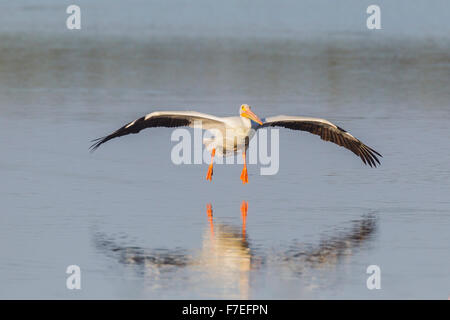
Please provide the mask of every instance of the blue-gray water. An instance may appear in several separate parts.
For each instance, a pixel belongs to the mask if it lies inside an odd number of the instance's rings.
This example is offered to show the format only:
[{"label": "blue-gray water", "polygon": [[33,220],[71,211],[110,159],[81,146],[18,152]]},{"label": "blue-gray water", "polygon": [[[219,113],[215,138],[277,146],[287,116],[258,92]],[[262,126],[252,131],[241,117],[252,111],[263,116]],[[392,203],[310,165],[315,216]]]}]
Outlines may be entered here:
[{"label": "blue-gray water", "polygon": [[[132,1],[127,5],[105,1],[78,1],[82,11],[82,30],[69,32],[65,27],[67,1],[7,1],[0,4],[0,200],[0,298],[134,298],[138,299],[215,298],[321,299],[328,298],[426,298],[447,299],[450,293],[450,151],[449,147],[450,93],[450,8],[445,1],[379,1],[382,11],[382,30],[368,31],[365,26],[367,2],[297,1],[244,2]],[[243,186],[239,179],[241,165],[216,165],[212,184],[205,181],[207,165],[174,165],[170,160],[170,129],[149,130],[109,142],[92,155],[88,151],[90,140],[111,132],[129,121],[156,109],[192,109],[218,115],[235,115],[241,103],[249,103],[260,117],[278,114],[303,115],[328,118],[383,154],[382,165],[375,170],[365,166],[350,152],[307,133],[280,131],[280,170],[276,176],[260,176],[258,165],[249,166],[249,184]],[[66,267],[73,264],[81,266],[82,290],[66,290]],[[366,289],[366,267],[377,264],[381,269],[381,290]],[[249,202],[244,233],[240,207],[243,200]],[[210,202],[213,212],[212,222],[205,209]]]}]

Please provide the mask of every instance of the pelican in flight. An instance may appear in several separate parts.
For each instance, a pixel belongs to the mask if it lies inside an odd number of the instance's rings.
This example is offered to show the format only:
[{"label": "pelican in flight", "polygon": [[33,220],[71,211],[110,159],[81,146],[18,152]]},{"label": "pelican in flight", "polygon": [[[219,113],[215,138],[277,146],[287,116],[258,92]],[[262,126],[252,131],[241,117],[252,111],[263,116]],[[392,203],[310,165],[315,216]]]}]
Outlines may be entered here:
[{"label": "pelican in flight", "polygon": [[244,164],[240,178],[243,184],[248,183],[248,177],[246,159],[246,153],[250,140],[254,135],[257,129],[265,127],[282,127],[294,130],[306,131],[319,136],[325,141],[330,141],[351,151],[359,157],[367,166],[376,167],[380,162],[377,156],[383,157],[378,152],[366,145],[346,131],[325,119],[306,117],[280,115],[266,118],[262,120],[252,111],[249,105],[243,104],[239,109],[239,117],[221,117],[193,111],[158,111],[150,113],[127,124],[106,136],[93,140],[94,144],[90,148],[92,152],[104,143],[114,138],[130,134],[135,134],[146,128],[159,127],[195,127],[199,122],[202,129],[209,130],[212,134],[212,138],[204,138],[203,143],[211,154],[211,161],[205,178],[211,182],[213,173],[213,162],[216,155],[228,156],[242,151]]}]

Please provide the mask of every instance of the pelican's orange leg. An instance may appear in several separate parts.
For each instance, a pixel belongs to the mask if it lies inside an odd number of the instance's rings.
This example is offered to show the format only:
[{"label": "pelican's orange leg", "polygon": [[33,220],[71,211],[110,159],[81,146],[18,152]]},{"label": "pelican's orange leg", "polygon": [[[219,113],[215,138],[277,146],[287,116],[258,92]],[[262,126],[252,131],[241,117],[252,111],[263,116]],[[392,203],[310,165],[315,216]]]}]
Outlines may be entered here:
[{"label": "pelican's orange leg", "polygon": [[213,149],[211,153],[211,162],[208,169],[206,177],[206,181],[207,180],[211,181],[212,180],[213,170],[213,162],[215,154],[215,149]]},{"label": "pelican's orange leg", "polygon": [[243,238],[245,238],[246,228],[246,222],[248,207],[248,202],[244,200],[242,203],[240,208],[242,216],[242,234]]},{"label": "pelican's orange leg", "polygon": [[248,183],[248,177],[246,161],[246,153],[244,150],[243,155],[244,165],[240,178],[241,179],[243,184],[244,184]]}]

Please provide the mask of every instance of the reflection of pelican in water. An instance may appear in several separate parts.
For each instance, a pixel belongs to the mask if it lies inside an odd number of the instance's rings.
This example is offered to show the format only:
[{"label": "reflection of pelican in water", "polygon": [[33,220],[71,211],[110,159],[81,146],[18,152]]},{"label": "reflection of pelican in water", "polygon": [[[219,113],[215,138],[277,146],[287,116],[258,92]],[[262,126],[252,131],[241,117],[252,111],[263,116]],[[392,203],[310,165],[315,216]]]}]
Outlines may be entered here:
[{"label": "reflection of pelican in water", "polygon": [[[317,244],[309,244],[294,242],[270,251],[256,251],[251,248],[246,227],[248,207],[248,203],[243,201],[241,207],[242,228],[216,221],[213,217],[212,205],[208,204],[207,209],[208,226],[205,231],[200,252],[180,248],[174,249],[150,249],[128,246],[120,246],[113,240],[108,239],[100,233],[96,233],[95,244],[98,249],[117,260],[124,265],[130,267],[142,277],[151,290],[171,285],[178,282],[195,282],[189,284],[190,290],[198,285],[207,291],[212,287],[217,293],[217,288],[221,289],[221,297],[246,299],[250,297],[250,276],[252,271],[256,269],[274,269],[278,272],[289,271],[289,274],[314,282],[314,276],[309,273],[315,270],[327,270],[340,264],[346,258],[350,258],[362,244],[370,239],[376,228],[376,218],[372,215],[366,215],[355,221],[352,228],[325,238]],[[178,274],[179,270],[189,269],[190,273],[183,272]]]},{"label": "reflection of pelican in water", "polygon": [[249,274],[252,267],[252,258],[247,237],[245,232],[248,207],[248,203],[244,200],[241,205],[242,227],[242,231],[233,226],[220,223],[214,223],[212,207],[210,203],[207,206],[207,214],[210,225],[210,229],[205,232],[202,250],[198,260],[202,270],[205,270],[209,278],[218,283],[226,290],[238,289],[239,294],[238,297],[242,299],[248,299],[249,287]]},{"label": "reflection of pelican in water", "polygon": [[355,222],[350,232],[344,232],[338,235],[324,239],[316,246],[306,246],[303,244],[295,243],[290,245],[290,249],[282,255],[282,261],[290,263],[294,261],[303,263],[299,264],[294,262],[295,266],[303,268],[313,268],[315,269],[327,266],[337,265],[340,259],[342,258],[351,256],[354,250],[367,240],[374,233],[376,221],[375,218],[369,215],[360,220]]},{"label": "reflection of pelican in water", "polygon": [[127,247],[122,246],[98,233],[96,235],[96,247],[110,255],[116,257],[120,263],[129,266],[135,266],[142,277],[147,278],[149,285],[154,286],[158,281],[162,281],[169,272],[188,267],[207,278],[202,282],[207,284],[211,283],[216,287],[223,288],[222,294],[226,297],[248,299],[249,285],[249,273],[252,268],[252,259],[246,233],[245,233],[248,203],[244,200],[241,206],[242,228],[214,221],[211,203],[207,205],[207,216],[210,223],[204,235],[202,247],[199,254],[194,255],[186,250],[181,248],[171,250],[161,249],[147,249],[131,246]]}]

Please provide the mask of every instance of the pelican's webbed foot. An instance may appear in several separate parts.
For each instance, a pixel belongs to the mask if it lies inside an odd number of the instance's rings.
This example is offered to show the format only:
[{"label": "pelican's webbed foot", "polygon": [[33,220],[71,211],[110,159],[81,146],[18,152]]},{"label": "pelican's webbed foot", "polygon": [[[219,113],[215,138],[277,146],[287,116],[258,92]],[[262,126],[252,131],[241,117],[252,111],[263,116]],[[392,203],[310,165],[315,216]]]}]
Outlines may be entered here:
[{"label": "pelican's webbed foot", "polygon": [[213,172],[213,165],[211,165],[213,164],[209,165],[208,172],[207,170],[206,180],[212,181],[210,180],[212,180]]},{"label": "pelican's webbed foot", "polygon": [[248,166],[244,165],[240,178],[241,179],[243,184],[249,183],[248,182],[248,176],[247,167]]}]

